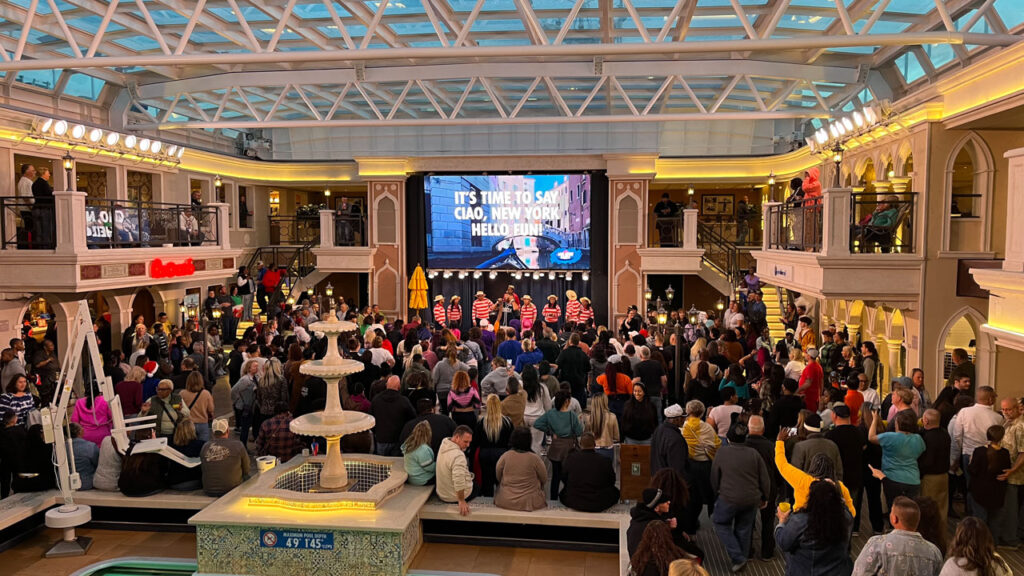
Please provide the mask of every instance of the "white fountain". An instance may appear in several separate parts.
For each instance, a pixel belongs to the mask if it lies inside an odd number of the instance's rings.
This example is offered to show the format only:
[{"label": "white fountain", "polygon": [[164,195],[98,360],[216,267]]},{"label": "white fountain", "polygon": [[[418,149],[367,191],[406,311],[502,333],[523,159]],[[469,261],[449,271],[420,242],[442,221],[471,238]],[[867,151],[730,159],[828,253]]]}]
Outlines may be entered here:
[{"label": "white fountain", "polygon": [[362,371],[364,365],[359,361],[341,358],[338,348],[338,336],[342,333],[355,331],[359,328],[353,322],[339,321],[332,311],[327,320],[310,324],[309,330],[325,334],[328,344],[327,353],[323,359],[304,363],[299,368],[302,374],[323,378],[327,384],[326,406],[323,412],[312,413],[294,419],[290,424],[291,431],[298,435],[314,437],[322,436],[327,440],[326,459],[319,475],[319,488],[328,491],[345,491],[351,486],[341,453],[340,440],[345,435],[363,432],[374,427],[375,421],[373,417],[362,412],[344,411],[341,405],[339,384],[342,377]]}]

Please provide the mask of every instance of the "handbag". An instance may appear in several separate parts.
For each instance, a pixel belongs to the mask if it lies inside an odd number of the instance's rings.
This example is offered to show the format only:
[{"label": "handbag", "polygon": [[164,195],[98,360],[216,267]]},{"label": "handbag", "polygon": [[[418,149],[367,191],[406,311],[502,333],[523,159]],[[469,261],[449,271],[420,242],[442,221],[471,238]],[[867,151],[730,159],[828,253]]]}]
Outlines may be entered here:
[{"label": "handbag", "polygon": [[569,454],[579,450],[579,446],[578,437],[574,435],[570,437],[553,436],[547,450],[547,459],[553,462],[563,462]]}]

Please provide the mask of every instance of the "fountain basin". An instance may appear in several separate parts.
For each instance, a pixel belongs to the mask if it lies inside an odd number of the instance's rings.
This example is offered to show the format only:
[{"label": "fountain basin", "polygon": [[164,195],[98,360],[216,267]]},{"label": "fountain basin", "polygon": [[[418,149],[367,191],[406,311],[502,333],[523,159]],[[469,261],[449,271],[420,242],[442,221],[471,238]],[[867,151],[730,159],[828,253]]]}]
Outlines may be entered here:
[{"label": "fountain basin", "polygon": [[319,487],[318,479],[326,460],[326,456],[300,457],[292,460],[287,468],[278,467],[260,475],[259,479],[244,493],[245,500],[250,506],[284,508],[282,509],[327,511],[334,510],[376,510],[389,498],[400,492],[408,477],[401,459],[383,458],[360,454],[350,456],[343,461],[349,478],[349,484],[342,490],[333,490]]},{"label": "fountain basin", "polygon": [[292,420],[290,424],[290,430],[297,435],[315,437],[340,436],[359,433],[373,428],[375,424],[374,418],[366,413],[351,411],[344,411],[342,412],[319,412],[307,414]]},{"label": "fountain basin", "polygon": [[353,374],[364,370],[364,365],[360,361],[349,359],[328,357],[321,360],[315,360],[303,363],[300,367],[300,372],[307,375],[320,377],[326,379],[330,378],[337,379],[343,376]]}]

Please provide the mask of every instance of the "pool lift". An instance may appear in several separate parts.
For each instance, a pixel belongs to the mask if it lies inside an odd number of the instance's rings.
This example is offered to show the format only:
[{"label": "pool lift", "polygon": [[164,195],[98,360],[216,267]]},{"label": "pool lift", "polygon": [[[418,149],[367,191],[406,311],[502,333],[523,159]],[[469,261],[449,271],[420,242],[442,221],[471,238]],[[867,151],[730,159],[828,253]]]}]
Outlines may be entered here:
[{"label": "pool lift", "polygon": [[[114,392],[112,380],[103,373],[103,364],[87,301],[81,300],[70,330],[69,346],[63,361],[58,379],[59,391],[50,405],[40,409],[45,441],[54,445],[54,463],[57,469],[59,488],[63,504],[46,511],[45,522],[48,527],[63,530],[63,538],[45,553],[45,557],[58,557],[84,555],[92,544],[92,538],[76,535],[75,528],[91,521],[91,508],[87,505],[75,504],[73,494],[81,485],[81,479],[75,467],[70,433],[67,429],[67,409],[72,397],[73,386],[82,365],[82,356],[87,351],[94,378],[98,385],[102,396],[110,408],[112,419],[111,439],[118,452],[126,453],[130,445],[128,433],[132,431],[155,428],[156,414],[124,419],[120,399]],[[165,438],[155,438],[136,443],[133,452],[157,452],[187,467],[199,465],[199,459],[187,457],[167,445]]]}]

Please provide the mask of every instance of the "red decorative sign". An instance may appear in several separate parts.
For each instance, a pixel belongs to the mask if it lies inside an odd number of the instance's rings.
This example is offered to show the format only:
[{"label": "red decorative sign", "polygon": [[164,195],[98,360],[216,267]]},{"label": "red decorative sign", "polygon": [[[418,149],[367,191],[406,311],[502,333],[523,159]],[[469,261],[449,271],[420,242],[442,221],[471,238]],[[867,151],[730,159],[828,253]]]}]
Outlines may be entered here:
[{"label": "red decorative sign", "polygon": [[171,262],[164,263],[161,259],[154,259],[150,265],[150,276],[153,278],[169,278],[194,275],[196,268],[192,259],[190,257],[180,264]]}]

